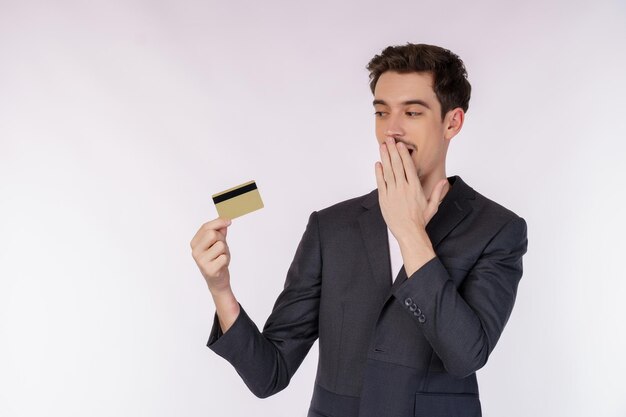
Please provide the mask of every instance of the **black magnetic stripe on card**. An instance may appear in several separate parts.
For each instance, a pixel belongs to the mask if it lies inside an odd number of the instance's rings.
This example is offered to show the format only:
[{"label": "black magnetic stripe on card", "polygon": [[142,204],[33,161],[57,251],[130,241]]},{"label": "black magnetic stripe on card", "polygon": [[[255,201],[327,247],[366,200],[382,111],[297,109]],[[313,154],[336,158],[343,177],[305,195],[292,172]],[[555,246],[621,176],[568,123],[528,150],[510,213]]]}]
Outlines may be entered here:
[{"label": "black magnetic stripe on card", "polygon": [[253,183],[217,196],[213,197],[214,205],[224,201],[238,196],[250,191],[257,189],[256,183],[254,181]]}]

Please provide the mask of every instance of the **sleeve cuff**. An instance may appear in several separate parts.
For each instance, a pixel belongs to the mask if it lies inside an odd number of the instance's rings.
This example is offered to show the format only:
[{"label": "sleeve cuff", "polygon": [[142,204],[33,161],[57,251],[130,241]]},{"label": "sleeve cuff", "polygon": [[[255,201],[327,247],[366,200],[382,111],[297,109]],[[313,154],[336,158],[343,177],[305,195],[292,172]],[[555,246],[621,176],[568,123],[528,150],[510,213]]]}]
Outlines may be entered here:
[{"label": "sleeve cuff", "polygon": [[207,342],[207,346],[216,353],[224,358],[228,359],[236,352],[242,341],[250,340],[250,334],[258,333],[259,331],[254,322],[249,317],[243,307],[238,302],[240,309],[239,314],[230,328],[223,334],[216,311],[214,314],[214,318],[212,327],[209,338]]},{"label": "sleeve cuff", "polygon": [[437,256],[435,256],[416,271],[404,282],[396,288],[393,294],[403,308],[413,315],[418,323],[423,324],[427,322],[434,314],[436,301],[438,297],[449,278],[447,271]]}]

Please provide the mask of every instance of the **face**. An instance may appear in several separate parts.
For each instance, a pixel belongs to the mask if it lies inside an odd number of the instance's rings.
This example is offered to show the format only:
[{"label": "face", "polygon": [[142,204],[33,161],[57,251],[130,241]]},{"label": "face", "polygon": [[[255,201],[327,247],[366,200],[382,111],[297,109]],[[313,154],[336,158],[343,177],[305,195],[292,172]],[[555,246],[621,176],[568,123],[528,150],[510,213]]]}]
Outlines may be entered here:
[{"label": "face", "polygon": [[434,174],[438,176],[445,174],[445,158],[450,140],[460,129],[463,121],[464,113],[461,108],[452,109],[441,120],[441,107],[433,89],[433,78],[431,72],[414,72],[401,74],[393,71],[385,71],[379,78],[375,87],[374,98],[376,137],[379,145],[385,142],[386,137],[393,137],[398,142],[403,142],[408,148],[417,169],[418,177],[422,178]]}]

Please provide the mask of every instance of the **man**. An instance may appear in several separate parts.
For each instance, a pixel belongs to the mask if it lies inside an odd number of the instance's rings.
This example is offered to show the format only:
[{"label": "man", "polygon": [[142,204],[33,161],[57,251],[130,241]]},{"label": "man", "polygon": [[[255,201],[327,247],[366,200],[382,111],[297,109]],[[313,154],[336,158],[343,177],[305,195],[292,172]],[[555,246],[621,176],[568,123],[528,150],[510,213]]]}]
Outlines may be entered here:
[{"label": "man", "polygon": [[454,53],[434,45],[408,44],[386,48],[368,63],[381,161],[375,164],[376,190],[311,213],[307,226],[286,276],[285,284],[261,333],[231,292],[228,264],[231,257],[225,240],[229,221],[218,218],[204,224],[191,241],[192,254],[208,284],[217,309],[207,346],[232,364],[252,392],[262,399],[284,389],[319,336],[319,363],[308,417],[482,416],[475,372],[486,364],[510,316],[522,274],[522,256],[527,250],[526,220],[475,191],[458,176],[446,177],[445,160],[450,140],[461,130],[469,101],[471,89],[463,63]]}]

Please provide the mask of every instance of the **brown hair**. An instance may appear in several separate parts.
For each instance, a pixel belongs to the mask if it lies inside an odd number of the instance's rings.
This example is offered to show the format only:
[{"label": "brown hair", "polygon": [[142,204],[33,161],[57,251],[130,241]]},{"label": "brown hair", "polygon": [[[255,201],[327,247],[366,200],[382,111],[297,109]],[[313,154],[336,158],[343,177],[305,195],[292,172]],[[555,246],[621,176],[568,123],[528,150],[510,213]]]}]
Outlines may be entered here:
[{"label": "brown hair", "polygon": [[366,69],[370,72],[370,88],[373,94],[380,75],[386,71],[393,71],[401,73],[418,72],[429,72],[433,75],[434,91],[441,105],[441,113],[442,121],[447,112],[459,106],[467,113],[471,91],[471,86],[467,79],[467,72],[462,61],[458,56],[447,49],[433,45],[408,43],[402,46],[388,46],[380,54],[373,57],[367,65]]}]

